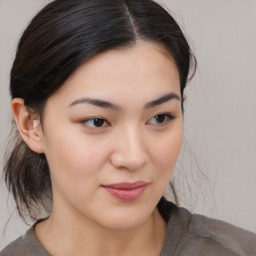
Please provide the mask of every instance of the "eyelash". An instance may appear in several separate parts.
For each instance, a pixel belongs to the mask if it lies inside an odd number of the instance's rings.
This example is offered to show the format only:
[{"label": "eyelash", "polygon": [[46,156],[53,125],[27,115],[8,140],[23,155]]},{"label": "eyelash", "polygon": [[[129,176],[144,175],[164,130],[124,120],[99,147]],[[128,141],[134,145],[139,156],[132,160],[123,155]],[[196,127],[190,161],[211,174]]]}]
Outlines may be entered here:
[{"label": "eyelash", "polygon": [[[84,120],[81,121],[82,124],[88,126],[90,128],[95,129],[99,129],[110,126],[110,123],[106,120],[104,118],[98,117],[95,117],[91,118]],[[164,116],[164,121],[163,123],[153,124],[155,126],[163,126],[165,125],[172,120],[175,119],[175,116],[170,113],[160,113],[150,118],[147,122],[148,124],[151,119],[155,118],[157,119],[162,116],[163,118]],[[93,125],[88,125],[89,122],[93,122]],[[100,126],[95,125],[95,122],[100,122],[98,123]]]},{"label": "eyelash", "polygon": [[[94,129],[94,128],[98,129],[103,128],[109,126],[110,126],[109,122],[103,118],[99,117],[94,117],[92,118],[91,118],[81,121],[82,124]],[[95,121],[99,121],[101,125],[102,121],[104,125],[104,123],[108,125],[100,126],[95,125]],[[94,126],[90,125],[88,125],[89,122],[93,122],[94,124]]]},{"label": "eyelash", "polygon": [[156,115],[150,119],[148,120],[154,119],[152,118],[156,118],[156,120],[158,116],[158,119],[161,115],[162,116],[166,119],[164,119],[164,123],[159,123],[161,124],[157,123],[159,124],[153,124],[159,126],[163,126],[165,125],[172,120],[175,119],[175,116],[170,113],[160,113]]}]

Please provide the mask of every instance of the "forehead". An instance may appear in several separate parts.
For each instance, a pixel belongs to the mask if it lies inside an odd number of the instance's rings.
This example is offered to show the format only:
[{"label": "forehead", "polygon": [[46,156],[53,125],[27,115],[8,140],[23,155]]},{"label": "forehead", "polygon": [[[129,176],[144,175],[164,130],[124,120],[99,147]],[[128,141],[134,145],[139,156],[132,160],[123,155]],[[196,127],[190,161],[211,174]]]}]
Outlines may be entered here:
[{"label": "forehead", "polygon": [[[173,59],[167,51],[160,45],[147,42],[138,42],[135,46],[126,48],[109,50],[103,53],[98,54],[94,56],[81,65],[68,79],[57,93],[59,96],[63,95],[74,100],[79,96],[83,96],[112,97],[117,98],[122,95],[131,96],[135,98],[137,94],[141,96],[141,99],[150,100],[154,94],[156,97],[167,92],[173,91],[180,95],[179,74],[175,63]],[[147,99],[143,96],[150,97]]]}]

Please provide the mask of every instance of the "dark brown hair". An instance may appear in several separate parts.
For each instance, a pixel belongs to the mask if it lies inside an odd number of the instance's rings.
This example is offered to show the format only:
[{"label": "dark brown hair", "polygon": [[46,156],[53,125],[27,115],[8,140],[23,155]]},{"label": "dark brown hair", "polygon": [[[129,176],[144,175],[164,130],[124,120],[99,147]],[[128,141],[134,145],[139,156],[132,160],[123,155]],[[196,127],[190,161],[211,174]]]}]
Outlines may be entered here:
[{"label": "dark brown hair", "polygon": [[[43,110],[48,98],[57,91],[75,70],[83,63],[94,55],[114,48],[131,47],[136,44],[137,40],[151,41],[162,45],[172,56],[179,71],[181,96],[183,100],[183,92],[189,79],[194,73],[196,66],[196,62],[187,41],[178,25],[171,15],[163,7],[151,0],[55,0],[42,9],[32,20],[24,32],[19,42],[16,56],[11,70],[10,91],[12,98],[23,98],[27,110],[38,115],[43,122]],[[32,219],[38,218],[37,212],[51,200],[51,185],[50,174],[45,155],[32,152],[14,128],[14,137],[6,155],[6,162],[4,168],[5,181],[9,190],[13,195],[20,215],[24,217],[27,212]],[[158,206],[163,215],[163,197]]]}]

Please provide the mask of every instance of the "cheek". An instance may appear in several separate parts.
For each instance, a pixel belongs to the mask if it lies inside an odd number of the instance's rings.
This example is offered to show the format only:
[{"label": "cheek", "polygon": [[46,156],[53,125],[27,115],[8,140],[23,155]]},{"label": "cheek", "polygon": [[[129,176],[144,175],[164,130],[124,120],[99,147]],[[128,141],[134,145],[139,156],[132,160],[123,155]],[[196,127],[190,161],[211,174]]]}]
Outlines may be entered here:
[{"label": "cheek", "polygon": [[161,170],[171,172],[169,171],[173,171],[179,154],[182,142],[183,134],[182,126],[180,124],[179,129],[174,130],[159,141],[159,143],[155,143],[154,149],[153,149],[155,153],[152,155],[155,155],[156,159],[156,164],[160,167]]},{"label": "cheek", "polygon": [[61,201],[63,198],[71,204],[78,206],[85,200],[88,200],[96,192],[95,189],[100,182],[99,177],[99,173],[102,168],[102,162],[100,162],[100,153],[95,147],[84,145],[87,143],[75,139],[71,137],[64,139],[60,136],[61,140],[56,137],[51,139],[51,143],[48,147],[47,156],[46,154],[50,170],[55,201]]},{"label": "cheek", "polygon": [[59,130],[58,132],[50,133],[45,146],[45,151],[51,173],[52,178],[53,182],[61,184],[69,184],[75,186],[75,187],[83,181],[89,182],[96,179],[98,175],[94,175],[100,170],[102,164],[102,160],[105,158],[104,153],[99,147],[97,143],[96,145],[88,140],[75,135],[77,133],[74,133],[69,130],[71,134],[63,134],[63,132]]},{"label": "cheek", "polygon": [[153,155],[155,156],[154,163],[155,174],[157,190],[159,189],[160,193],[158,196],[161,196],[168,185],[172,178],[176,163],[180,150],[182,142],[183,133],[182,128],[174,131],[170,133],[163,139],[157,143],[154,144],[154,153]]}]

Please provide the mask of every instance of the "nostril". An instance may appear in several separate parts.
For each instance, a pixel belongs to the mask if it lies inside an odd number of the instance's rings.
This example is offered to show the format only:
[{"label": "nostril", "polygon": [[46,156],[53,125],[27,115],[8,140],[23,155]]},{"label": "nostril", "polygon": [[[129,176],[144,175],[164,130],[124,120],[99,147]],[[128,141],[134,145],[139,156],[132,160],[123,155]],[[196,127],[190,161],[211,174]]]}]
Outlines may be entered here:
[{"label": "nostril", "polygon": [[118,134],[119,136],[115,138],[115,142],[113,145],[113,151],[110,158],[112,165],[116,168],[121,168],[131,170],[137,170],[142,168],[149,160],[149,156],[147,150],[147,148],[145,144],[143,131],[131,125],[127,125],[121,129],[120,129]]},{"label": "nostril", "polygon": [[149,160],[149,158],[146,152],[144,151],[139,151],[141,152],[135,151],[131,152],[130,150],[126,150],[122,151],[117,151],[112,154],[110,160],[111,160],[111,164],[116,168],[124,168],[130,170],[134,170],[141,169]]}]

